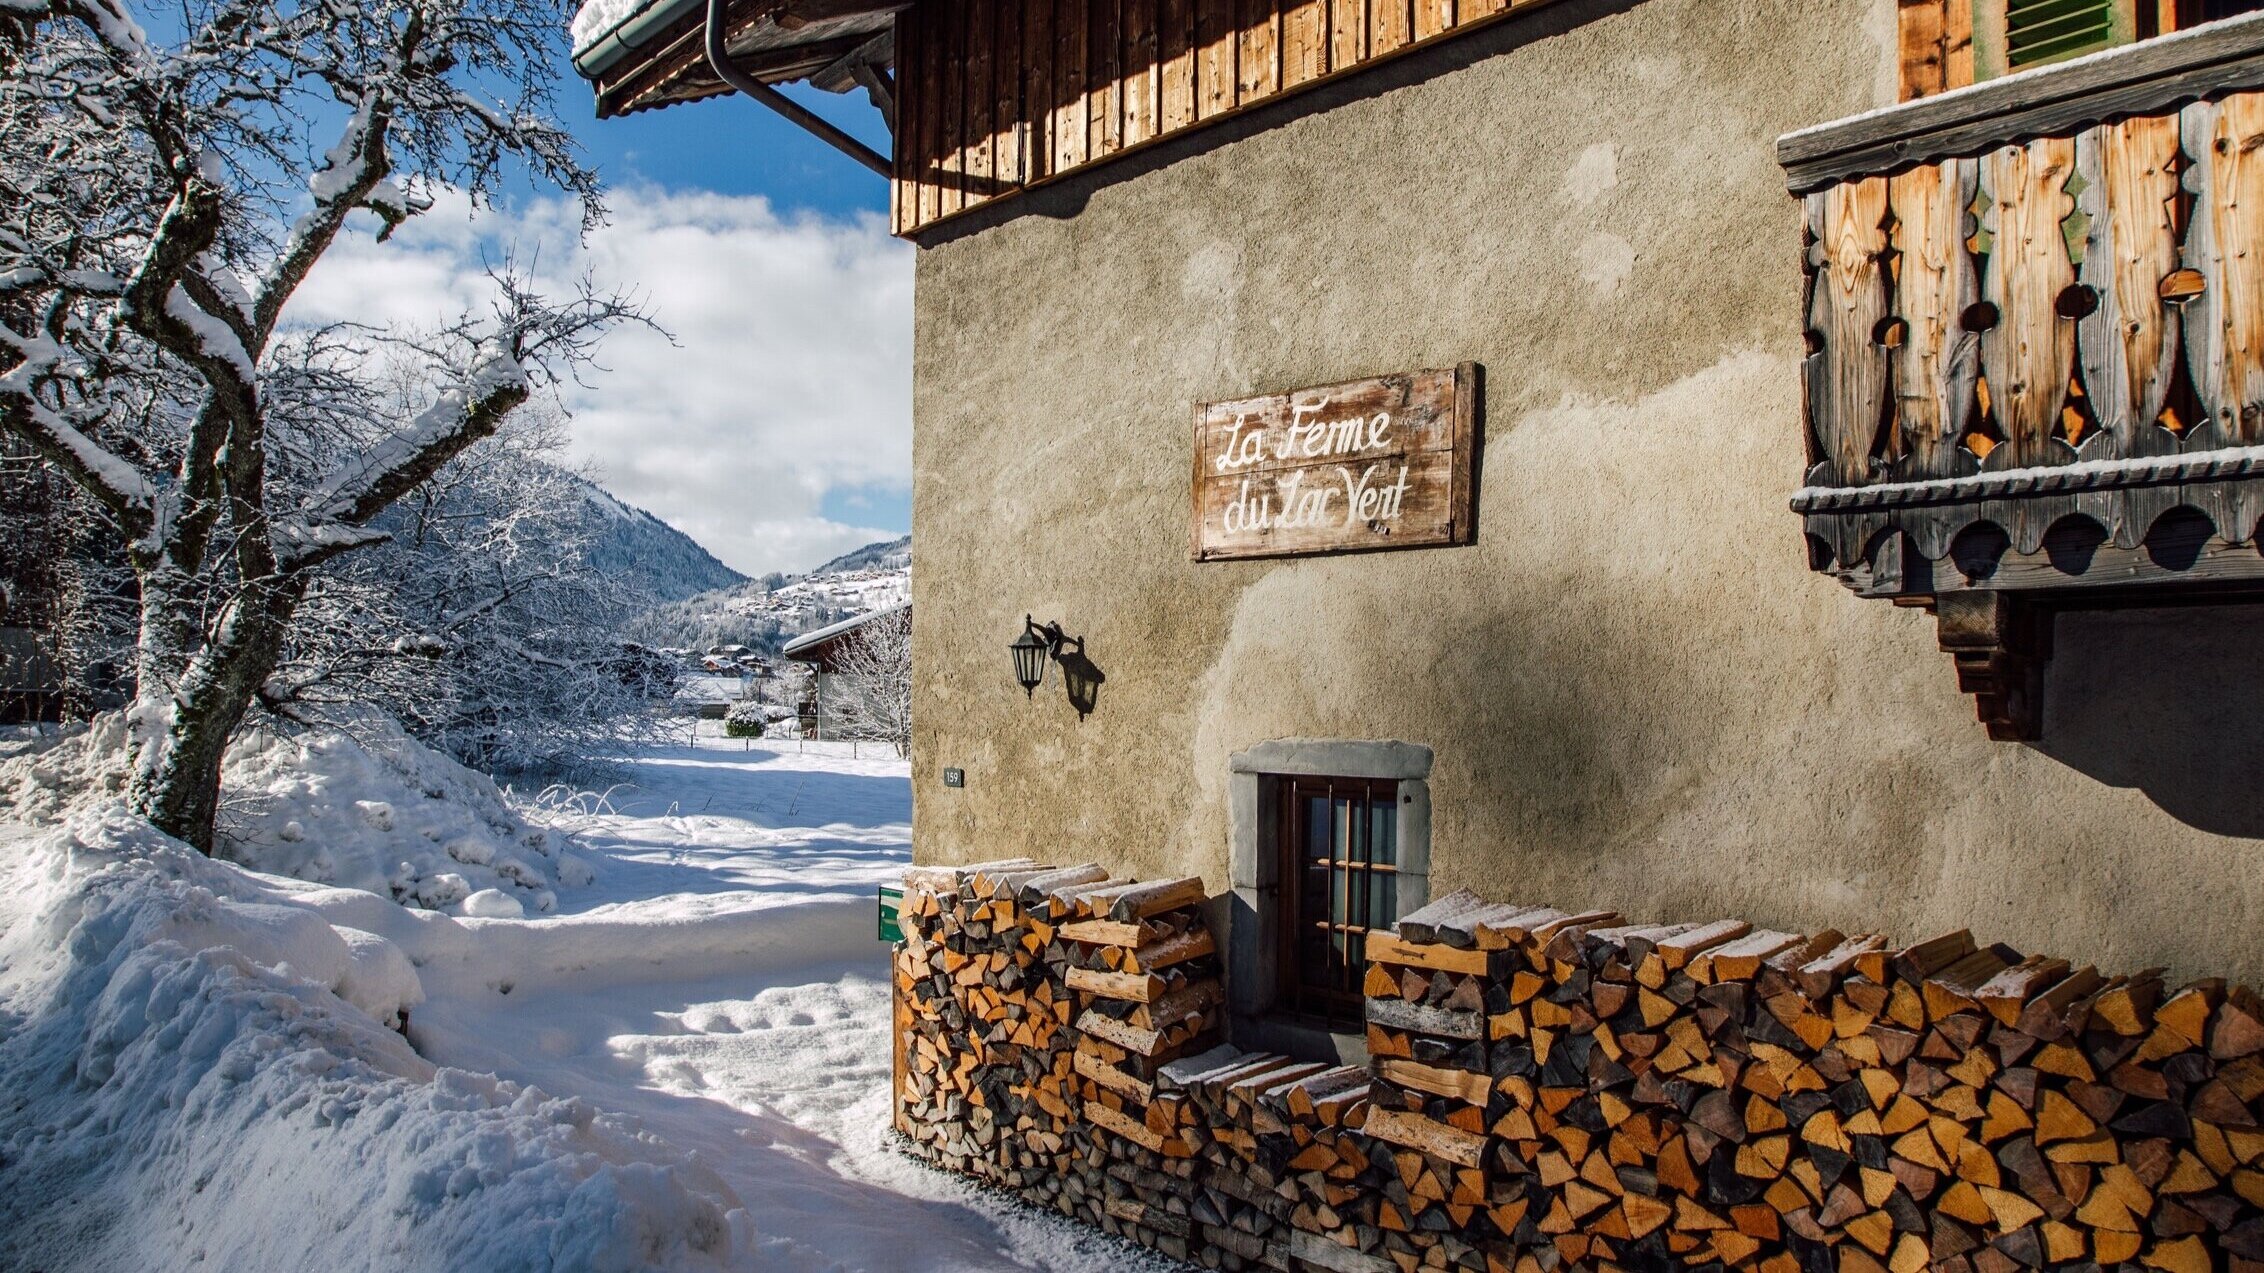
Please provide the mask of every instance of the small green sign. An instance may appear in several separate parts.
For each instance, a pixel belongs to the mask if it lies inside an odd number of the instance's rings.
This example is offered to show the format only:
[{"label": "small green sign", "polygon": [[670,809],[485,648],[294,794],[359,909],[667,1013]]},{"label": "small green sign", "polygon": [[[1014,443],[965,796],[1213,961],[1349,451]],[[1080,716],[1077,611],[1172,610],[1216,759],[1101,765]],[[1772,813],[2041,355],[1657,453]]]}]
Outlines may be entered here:
[{"label": "small green sign", "polygon": [[878,940],[892,943],[901,942],[904,937],[899,918],[899,909],[904,893],[903,889],[881,886],[878,890]]}]

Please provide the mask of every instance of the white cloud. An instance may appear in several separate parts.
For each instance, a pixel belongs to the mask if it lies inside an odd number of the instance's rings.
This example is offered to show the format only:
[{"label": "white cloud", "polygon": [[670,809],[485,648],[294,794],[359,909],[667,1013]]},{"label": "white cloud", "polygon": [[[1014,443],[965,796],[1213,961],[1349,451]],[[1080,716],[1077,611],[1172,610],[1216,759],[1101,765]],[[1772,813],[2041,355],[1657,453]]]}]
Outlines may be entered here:
[{"label": "white cloud", "polygon": [[431,325],[484,305],[487,265],[510,255],[556,294],[586,271],[601,288],[625,288],[639,297],[668,335],[627,327],[606,338],[586,385],[566,386],[575,446],[609,489],[683,529],[733,567],[749,573],[805,569],[843,551],[898,532],[842,524],[819,513],[827,494],[854,488],[907,489],[910,481],[911,249],[888,236],[882,219],[779,218],[762,197],[630,188],[609,195],[610,222],[578,241],[578,209],[569,201],[547,198],[474,217],[463,200],[446,200],[382,245],[363,232],[336,246],[292,303],[292,318]]}]

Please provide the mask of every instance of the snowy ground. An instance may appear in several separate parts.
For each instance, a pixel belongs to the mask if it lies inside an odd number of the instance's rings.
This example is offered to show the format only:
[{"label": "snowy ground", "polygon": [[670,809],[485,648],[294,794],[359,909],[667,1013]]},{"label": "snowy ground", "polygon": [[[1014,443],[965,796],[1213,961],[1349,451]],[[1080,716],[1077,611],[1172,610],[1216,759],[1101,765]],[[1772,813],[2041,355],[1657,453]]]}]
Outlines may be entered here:
[{"label": "snowy ground", "polygon": [[[551,912],[508,918],[407,907],[378,892],[306,883],[200,857],[96,798],[67,820],[8,826],[29,804],[0,810],[0,1266],[88,1269],[734,1269],[1111,1273],[1171,1267],[1127,1245],[904,1158],[888,1141],[887,951],[875,935],[874,886],[898,876],[909,854],[909,785],[904,764],[858,746],[701,738],[620,758],[620,786],[549,807],[550,831],[596,878],[561,883]],[[33,740],[0,737],[0,793],[32,791],[59,762],[8,756]],[[360,774],[319,749],[306,754],[317,778]],[[413,1052],[386,1024],[406,1009]]]},{"label": "snowy ground", "polygon": [[[558,820],[599,874],[593,885],[560,893],[560,915],[518,923],[530,939],[607,929],[591,946],[674,951],[658,962],[639,957],[551,977],[538,972],[503,991],[484,960],[447,979],[424,974],[429,1001],[412,1014],[410,1036],[422,1053],[441,1064],[494,1073],[629,1114],[721,1175],[745,1205],[757,1238],[756,1265],[783,1269],[944,1270],[1122,1270],[1172,1267],[1089,1230],[918,1165],[888,1145],[887,953],[875,934],[875,886],[896,880],[908,859],[910,798],[905,762],[876,758],[873,746],[702,738],[693,746],[650,748],[625,763],[627,784],[610,791],[604,809]],[[536,971],[561,961],[529,957],[500,962]]]}]

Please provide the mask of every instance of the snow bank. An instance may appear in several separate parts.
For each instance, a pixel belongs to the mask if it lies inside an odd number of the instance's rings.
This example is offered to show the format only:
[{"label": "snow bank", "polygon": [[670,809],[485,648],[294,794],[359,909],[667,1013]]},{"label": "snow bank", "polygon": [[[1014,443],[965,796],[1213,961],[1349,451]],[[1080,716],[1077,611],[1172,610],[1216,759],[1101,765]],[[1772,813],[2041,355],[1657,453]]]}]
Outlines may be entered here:
[{"label": "snow bank", "polygon": [[[264,872],[372,892],[420,908],[495,916],[550,911],[556,906],[556,888],[590,883],[591,869],[543,830],[530,825],[507,804],[492,780],[409,738],[395,721],[374,714],[356,719],[349,729],[322,727],[290,735],[264,728],[244,729],[232,743],[225,764],[219,855]],[[125,719],[113,713],[74,733],[0,762],[0,805],[13,805],[13,817],[36,825],[55,823],[88,801],[120,794],[131,759]]]},{"label": "snow bank", "polygon": [[14,736],[6,759],[0,761],[0,817],[35,825],[51,824],[87,802],[123,794],[130,763],[130,742],[124,715],[110,712],[84,727],[43,734]]},{"label": "snow bank", "polygon": [[0,1122],[0,1267],[324,1269],[710,1269],[724,1266],[753,1243],[743,1210],[713,1173],[626,1122],[527,1086],[429,1065],[381,1023],[417,1001],[419,980],[400,950],[379,936],[327,923],[301,899],[337,893],[258,877],[195,853],[110,804],[0,848]]}]

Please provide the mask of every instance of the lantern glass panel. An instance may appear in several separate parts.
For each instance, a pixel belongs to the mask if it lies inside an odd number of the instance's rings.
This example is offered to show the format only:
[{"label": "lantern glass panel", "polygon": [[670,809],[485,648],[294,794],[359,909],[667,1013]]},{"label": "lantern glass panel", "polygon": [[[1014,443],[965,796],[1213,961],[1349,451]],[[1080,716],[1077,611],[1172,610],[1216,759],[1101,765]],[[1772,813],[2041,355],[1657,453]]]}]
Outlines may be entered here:
[{"label": "lantern glass panel", "polygon": [[1013,657],[1016,682],[1028,693],[1033,693],[1043,681],[1047,659],[1046,643],[1033,632],[1026,630],[1021,636],[1009,645]]}]

